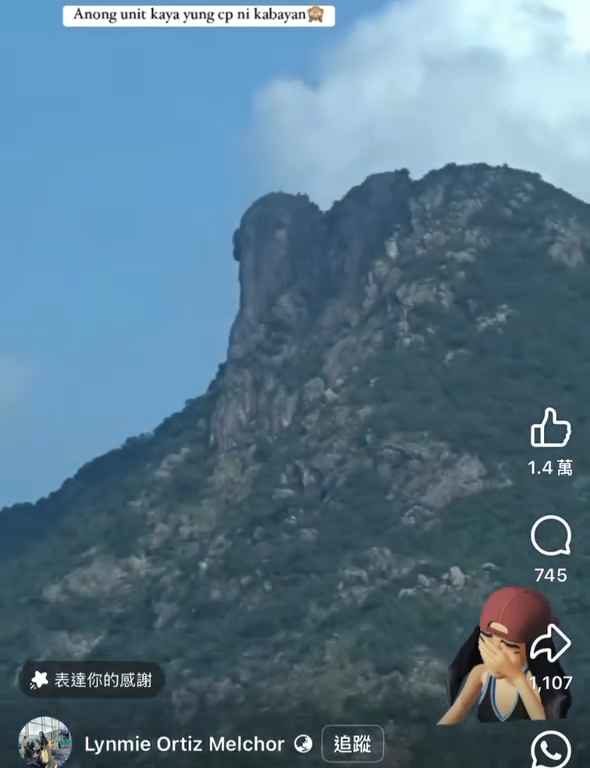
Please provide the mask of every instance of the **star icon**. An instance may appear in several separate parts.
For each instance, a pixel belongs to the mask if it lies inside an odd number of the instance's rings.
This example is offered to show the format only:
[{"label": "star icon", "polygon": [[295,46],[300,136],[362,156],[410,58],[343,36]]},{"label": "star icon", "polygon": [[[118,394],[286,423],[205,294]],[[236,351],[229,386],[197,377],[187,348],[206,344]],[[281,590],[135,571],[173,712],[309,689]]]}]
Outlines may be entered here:
[{"label": "star icon", "polygon": [[31,680],[30,685],[30,690],[37,690],[48,684],[48,673],[36,670],[34,675]]}]

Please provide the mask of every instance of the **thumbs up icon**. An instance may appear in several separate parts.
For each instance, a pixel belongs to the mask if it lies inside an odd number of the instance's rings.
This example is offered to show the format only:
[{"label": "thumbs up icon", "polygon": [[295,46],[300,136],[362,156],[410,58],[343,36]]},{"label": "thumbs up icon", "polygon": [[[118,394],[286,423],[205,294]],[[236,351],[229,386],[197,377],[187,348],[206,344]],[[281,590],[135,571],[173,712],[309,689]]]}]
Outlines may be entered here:
[{"label": "thumbs up icon", "polygon": [[[550,407],[545,408],[544,416],[540,424],[535,424],[531,425],[531,446],[538,448],[560,448],[566,446],[570,439],[572,430],[571,423],[565,420],[558,420],[556,408]],[[557,442],[552,442],[550,438],[546,434],[548,430],[559,433],[562,439]]]}]

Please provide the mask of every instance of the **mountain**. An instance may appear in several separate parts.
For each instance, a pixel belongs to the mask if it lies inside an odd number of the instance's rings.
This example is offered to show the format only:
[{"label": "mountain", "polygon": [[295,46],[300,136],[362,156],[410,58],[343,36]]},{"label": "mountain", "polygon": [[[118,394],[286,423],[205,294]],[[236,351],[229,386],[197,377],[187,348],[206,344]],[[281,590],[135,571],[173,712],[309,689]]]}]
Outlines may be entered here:
[{"label": "mountain", "polygon": [[[483,599],[497,587],[515,583],[544,589],[575,646],[563,664],[574,677],[572,717],[568,724],[579,760],[590,751],[584,724],[590,713],[582,691],[590,682],[590,649],[587,644],[589,531],[582,521],[590,492],[588,394],[590,355],[587,322],[590,293],[590,206],[543,181],[539,174],[479,164],[446,166],[414,181],[405,170],[371,176],[324,213],[304,195],[268,194],[245,212],[233,243],[241,287],[239,311],[231,331],[227,358],[206,392],[155,429],[89,464],[46,500],[1,511],[0,658],[4,680],[0,716],[13,755],[12,735],[40,706],[16,690],[15,671],[24,658],[144,659],[160,662],[168,683],[160,699],[139,704],[59,701],[50,711],[70,724],[75,734],[193,732],[319,733],[324,723],[382,723],[388,738],[386,767],[489,765],[520,766],[527,762],[534,724],[488,728],[472,722],[453,730],[432,727],[446,708],[446,669],[477,621]],[[541,451],[543,461],[572,458],[574,476],[532,475],[528,462],[541,459],[529,443],[529,429],[550,404],[574,424],[567,449]],[[546,560],[530,547],[529,530],[538,515],[557,512],[569,520],[575,533],[572,557]],[[568,582],[536,581],[535,567],[567,567]],[[269,765],[268,758],[220,756],[220,765]],[[321,765],[319,758],[289,755],[283,764]],[[154,756],[125,757],[121,765],[160,764]],[[97,764],[78,752],[71,765]]]}]

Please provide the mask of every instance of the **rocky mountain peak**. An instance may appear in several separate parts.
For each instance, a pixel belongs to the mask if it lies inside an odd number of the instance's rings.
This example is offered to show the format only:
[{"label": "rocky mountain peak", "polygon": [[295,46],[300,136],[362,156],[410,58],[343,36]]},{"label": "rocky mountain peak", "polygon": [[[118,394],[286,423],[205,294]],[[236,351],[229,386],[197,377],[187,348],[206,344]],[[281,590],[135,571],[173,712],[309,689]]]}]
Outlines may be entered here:
[{"label": "rocky mountain peak", "polygon": [[[461,317],[467,326],[502,325],[514,310],[499,284],[497,295],[469,296],[470,277],[485,269],[510,269],[504,242],[508,237],[512,251],[522,244],[514,268],[521,268],[525,257],[532,268],[540,252],[574,269],[588,259],[588,207],[547,184],[537,174],[482,164],[462,166],[452,164],[413,181],[406,170],[370,176],[324,213],[304,195],[271,194],[260,199],[246,212],[234,237],[234,254],[240,265],[241,306],[231,332],[224,391],[214,411],[212,441],[221,448],[235,445],[245,424],[274,431],[277,424],[290,425],[300,395],[284,382],[284,366],[298,366],[297,359],[317,349],[317,374],[331,386],[385,345],[426,347],[428,336],[438,336],[437,324],[450,316]],[[423,328],[419,316],[439,309],[444,311]],[[448,360],[459,352],[448,348]],[[259,425],[256,414],[265,416]]]},{"label": "rocky mountain peak", "polygon": [[317,289],[321,263],[321,249],[323,238],[321,210],[305,196],[275,193],[261,198],[246,211],[233,238],[234,258],[239,262],[240,300],[239,312],[231,334],[228,356],[230,360],[241,358],[251,350],[257,337],[257,326],[286,291],[297,292],[302,296],[311,298]]},{"label": "rocky mountain peak", "polygon": [[231,335],[228,359],[238,359],[252,350],[257,338],[257,325],[276,304],[285,301],[286,293],[303,301],[311,313],[321,304],[343,291],[353,292],[361,271],[375,240],[404,220],[411,184],[408,171],[403,170],[369,176],[365,182],[349,192],[325,214],[305,195],[273,193],[260,198],[246,211],[234,236],[234,257],[240,264],[240,309]]},{"label": "rocky mountain peak", "polygon": [[[228,360],[236,360],[250,353],[265,335],[259,325],[275,311],[285,319],[286,305],[299,304],[297,312],[291,305],[290,313],[300,321],[324,310],[330,301],[339,301],[349,306],[364,302],[366,289],[365,281],[386,242],[390,252],[406,242],[400,265],[438,252],[437,259],[469,259],[471,251],[488,247],[491,241],[481,226],[482,219],[494,217],[494,222],[516,227],[523,211],[545,196],[549,187],[538,174],[482,164],[462,166],[451,164],[413,181],[406,169],[372,175],[323,213],[306,195],[275,193],[262,197],[247,210],[234,237],[234,256],[240,265],[240,308],[230,338]],[[559,218],[557,200],[572,202],[568,195],[561,193],[554,198],[552,211]],[[582,259],[580,242],[569,259]],[[567,225],[554,223],[554,231],[567,229]],[[543,226],[551,228],[550,218]]]}]

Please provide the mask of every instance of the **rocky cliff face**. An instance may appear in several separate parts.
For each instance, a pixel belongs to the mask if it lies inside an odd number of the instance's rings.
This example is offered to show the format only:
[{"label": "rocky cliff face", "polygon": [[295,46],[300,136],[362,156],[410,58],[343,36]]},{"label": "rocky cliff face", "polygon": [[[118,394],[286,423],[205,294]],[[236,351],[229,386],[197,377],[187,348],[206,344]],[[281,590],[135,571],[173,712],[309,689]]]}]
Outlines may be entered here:
[{"label": "rocky cliff face", "polygon": [[[269,194],[248,209],[234,238],[234,256],[239,261],[241,297],[225,363],[206,394],[166,421],[153,435],[141,437],[87,467],[35,511],[54,520],[46,541],[3,564],[1,597],[6,623],[0,630],[2,657],[127,657],[155,658],[164,664],[169,684],[163,701],[133,715],[119,709],[131,728],[163,713],[184,726],[195,722],[279,724],[308,717],[316,731],[325,722],[380,722],[387,728],[389,766],[455,765],[480,755],[478,738],[458,752],[430,730],[445,706],[446,665],[476,621],[483,596],[500,584],[533,582],[536,559],[528,550],[528,530],[537,509],[580,515],[590,476],[580,449],[590,428],[584,406],[589,353],[586,320],[590,288],[590,207],[543,182],[535,173],[478,165],[448,166],[414,182],[406,171],[373,175],[324,214],[303,195]],[[528,426],[548,403],[559,406],[575,423],[576,478],[529,478]],[[566,595],[548,585],[568,627],[581,631],[588,606],[586,573],[576,564]],[[589,653],[580,646],[571,664],[579,681],[590,680]],[[5,715],[24,717],[26,706],[13,691],[7,699]],[[578,531],[578,548],[588,542],[588,533]],[[63,704],[64,717],[83,715]],[[579,717],[588,715],[587,705],[578,703]]]}]

